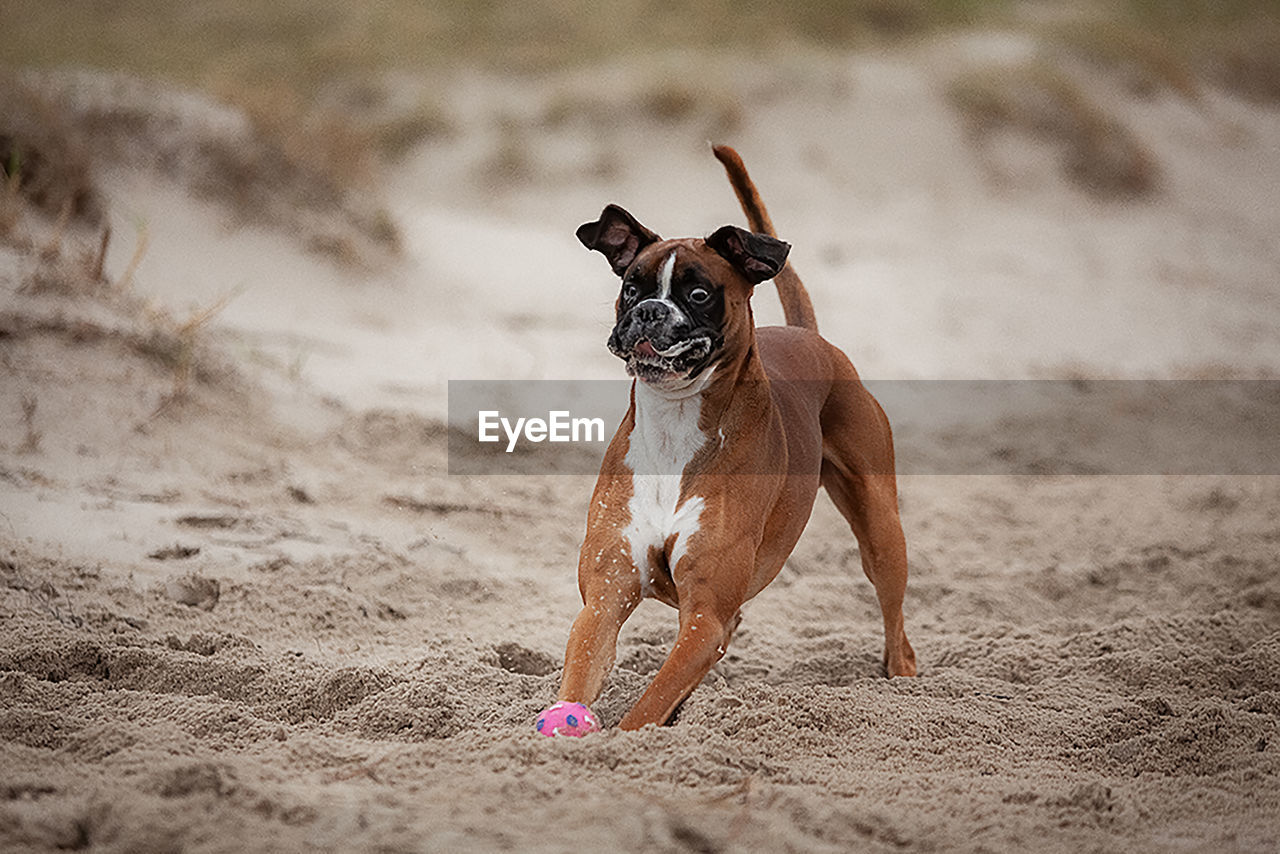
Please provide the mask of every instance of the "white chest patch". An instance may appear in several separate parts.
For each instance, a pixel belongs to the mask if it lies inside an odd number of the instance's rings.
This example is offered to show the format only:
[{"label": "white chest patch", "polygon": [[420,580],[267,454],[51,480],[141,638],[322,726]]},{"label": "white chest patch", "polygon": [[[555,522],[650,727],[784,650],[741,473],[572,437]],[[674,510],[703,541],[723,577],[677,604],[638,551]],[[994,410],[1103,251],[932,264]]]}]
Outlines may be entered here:
[{"label": "white chest patch", "polygon": [[635,395],[636,419],[625,461],[633,473],[633,494],[629,502],[630,521],[622,532],[629,544],[634,563],[641,575],[642,590],[647,596],[651,591],[654,568],[649,559],[650,548],[662,550],[670,536],[675,535],[668,566],[673,570],[686,552],[689,540],[700,528],[700,518],[705,502],[703,496],[688,496],[682,503],[680,499],[681,476],[684,469],[707,440],[698,425],[701,408],[701,393],[670,398],[637,382]]}]

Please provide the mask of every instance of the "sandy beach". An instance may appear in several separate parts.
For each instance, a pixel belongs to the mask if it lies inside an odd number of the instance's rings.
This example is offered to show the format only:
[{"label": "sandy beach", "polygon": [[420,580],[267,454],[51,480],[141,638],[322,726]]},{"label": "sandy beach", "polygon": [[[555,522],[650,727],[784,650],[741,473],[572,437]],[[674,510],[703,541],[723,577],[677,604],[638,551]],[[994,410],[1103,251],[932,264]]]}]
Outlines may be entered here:
[{"label": "sandy beach", "polygon": [[[675,612],[647,601],[622,631],[617,665],[596,708],[605,731],[579,740],[536,736],[532,721],[555,698],[568,628],[580,604],[574,576],[591,475],[448,475],[448,380],[622,380],[622,366],[605,348],[618,280],[573,238],[574,228],[616,201],[665,236],[705,233],[743,218],[706,141],[730,142],[746,159],[812,296],[823,331],[872,380],[1275,380],[1280,373],[1280,111],[1214,89],[1195,102],[1166,93],[1139,95],[1096,70],[1079,70],[1091,94],[1125,120],[1159,167],[1156,188],[1139,198],[1101,197],[1071,178],[1058,143],[1000,126],[978,134],[946,96],[957,62],[1019,57],[1030,47],[1006,34],[973,34],[889,51],[796,53],[766,64],[738,56],[663,58],[668,73],[734,81],[737,102],[643,110],[653,67],[625,60],[511,80],[466,70],[438,82],[455,129],[418,145],[380,178],[396,242],[381,242],[367,198],[320,205],[283,176],[251,214],[208,188],[210,152],[242,149],[243,116],[202,95],[97,72],[42,72],[23,79],[82,129],[96,113],[146,111],[152,123],[112,125],[111,154],[94,161],[103,215],[69,223],[20,202],[0,253],[0,850],[150,852],[337,851],[1276,851],[1280,838],[1280,477],[1265,474],[1045,473],[1040,462],[1088,457],[1089,439],[1064,410],[942,435],[926,445],[939,459],[996,459],[1013,442],[1032,449],[999,474],[936,474],[917,458],[899,480],[911,571],[905,614],[921,670],[915,679],[882,677],[880,614],[847,526],[824,495],[782,575],[747,607],[731,649],[667,727],[621,733],[615,725],[648,683],[674,637]],[[1280,421],[1280,405],[1264,396],[1241,412],[1258,436]],[[771,285],[753,298],[758,324],[782,320]],[[100,279],[93,269],[103,226],[112,229]]]}]

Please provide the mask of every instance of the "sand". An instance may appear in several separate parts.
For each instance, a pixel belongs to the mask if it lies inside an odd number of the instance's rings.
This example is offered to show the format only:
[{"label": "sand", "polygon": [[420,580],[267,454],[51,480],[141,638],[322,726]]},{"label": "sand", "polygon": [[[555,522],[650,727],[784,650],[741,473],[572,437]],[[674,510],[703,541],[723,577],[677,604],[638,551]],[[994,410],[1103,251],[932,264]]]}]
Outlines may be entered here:
[{"label": "sand", "polygon": [[[127,290],[91,283],[71,260],[93,233],[66,235],[60,261],[38,258],[53,225],[30,217],[0,249],[0,843],[4,851],[1003,851],[1274,851],[1280,844],[1280,478],[1248,475],[1045,475],[1029,464],[1008,475],[904,475],[900,485],[912,573],[905,612],[921,675],[892,681],[881,677],[879,616],[848,528],[824,497],[780,578],[749,605],[731,649],[667,727],[623,734],[614,727],[663,659],[674,632],[674,612],[646,602],[623,630],[617,665],[596,708],[607,730],[579,741],[535,736],[533,717],[553,699],[577,593],[573,575],[590,476],[448,476],[443,419],[448,379],[595,379],[621,376],[604,346],[615,284],[602,262],[577,246],[571,231],[612,200],[663,234],[702,233],[740,216],[704,141],[718,131],[744,154],[811,290],[824,331],[874,379],[1274,378],[1280,369],[1278,113],[1214,94],[1203,107],[1107,89],[1163,163],[1163,190],[1147,202],[1099,202],[1067,181],[1039,142],[1011,136],[979,154],[941,95],[949,53],[906,51],[886,55],[800,58],[768,70],[738,61],[714,70],[745,82],[743,113],[726,127],[724,116],[543,119],[558,103],[590,103],[599,76],[640,86],[647,69],[620,66],[517,83],[462,73],[447,89],[463,120],[456,135],[426,144],[388,180],[404,256],[352,267],[315,253],[290,223],[247,222],[143,158],[102,172],[114,235],[106,278],[124,278],[143,222],[149,246]],[[1022,423],[939,436],[935,453],[987,458],[1027,432]],[[1073,452],[1052,411],[1037,423],[1045,460]],[[494,170],[491,159],[515,132],[527,160],[520,171]],[[755,298],[761,324],[780,316],[767,286]],[[211,320],[174,332],[227,297]]]}]

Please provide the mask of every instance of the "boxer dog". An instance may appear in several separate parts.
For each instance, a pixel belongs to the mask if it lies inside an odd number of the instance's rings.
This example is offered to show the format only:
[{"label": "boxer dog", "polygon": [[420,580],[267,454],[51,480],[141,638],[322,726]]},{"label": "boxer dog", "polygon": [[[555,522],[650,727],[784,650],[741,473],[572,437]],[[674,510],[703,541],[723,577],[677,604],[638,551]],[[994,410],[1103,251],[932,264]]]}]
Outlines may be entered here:
[{"label": "boxer dog", "polygon": [[[608,448],[591,501],[577,572],[583,607],[571,628],[557,703],[539,719],[539,732],[582,734],[597,727],[587,706],[598,697],[614,660],[619,629],[644,597],[655,598],[678,609],[679,629],[673,648],[645,692],[619,723],[624,731],[666,722],[722,656],[740,619],[740,608],[775,578],[805,528],[820,484],[846,518],[860,547],[862,568],[876,589],[885,629],[884,664],[888,676],[915,675],[915,654],[905,634],[902,606],[908,574],[905,542],[898,511],[892,438],[887,418],[843,353],[819,335],[810,297],[786,259],[791,246],[778,239],[763,203],[735,150],[715,147],[752,230],[726,225],[705,238],[663,239],[615,204],[575,232],[584,246],[603,255],[622,282],[609,347],[634,378],[629,409]],[[784,327],[755,328],[750,301],[754,286],[773,278],[787,319]],[[554,710],[566,711],[572,726],[545,726]]]}]

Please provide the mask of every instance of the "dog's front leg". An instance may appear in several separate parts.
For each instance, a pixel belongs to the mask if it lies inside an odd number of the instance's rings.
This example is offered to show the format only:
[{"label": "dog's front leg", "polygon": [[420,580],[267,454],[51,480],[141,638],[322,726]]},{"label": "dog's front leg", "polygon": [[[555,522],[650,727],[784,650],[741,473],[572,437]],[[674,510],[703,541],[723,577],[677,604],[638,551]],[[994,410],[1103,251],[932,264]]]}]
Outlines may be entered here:
[{"label": "dog's front leg", "polygon": [[712,667],[723,655],[740,618],[739,610],[745,598],[745,577],[740,579],[736,570],[753,565],[753,555],[747,549],[734,549],[717,560],[695,564],[691,556],[685,558],[674,574],[679,604],[679,629],[675,643],[668,657],[640,699],[620,722],[620,729],[633,730],[649,724],[665,724],[683,700],[696,688]]},{"label": "dog's front leg", "polygon": [[723,656],[730,635],[737,620],[736,613],[726,620],[709,609],[691,605],[686,608],[682,602],[678,635],[670,655],[659,670],[654,680],[636,704],[622,719],[619,726],[624,730],[636,730],[648,724],[664,724],[683,700],[694,690],[714,665]]},{"label": "dog's front leg", "polygon": [[589,705],[598,697],[615,658],[617,638],[621,627],[643,598],[640,576],[630,559],[629,551],[620,538],[603,543],[593,537],[583,543],[579,564],[579,586],[584,605],[573,624],[566,650],[564,667],[558,700]]}]

